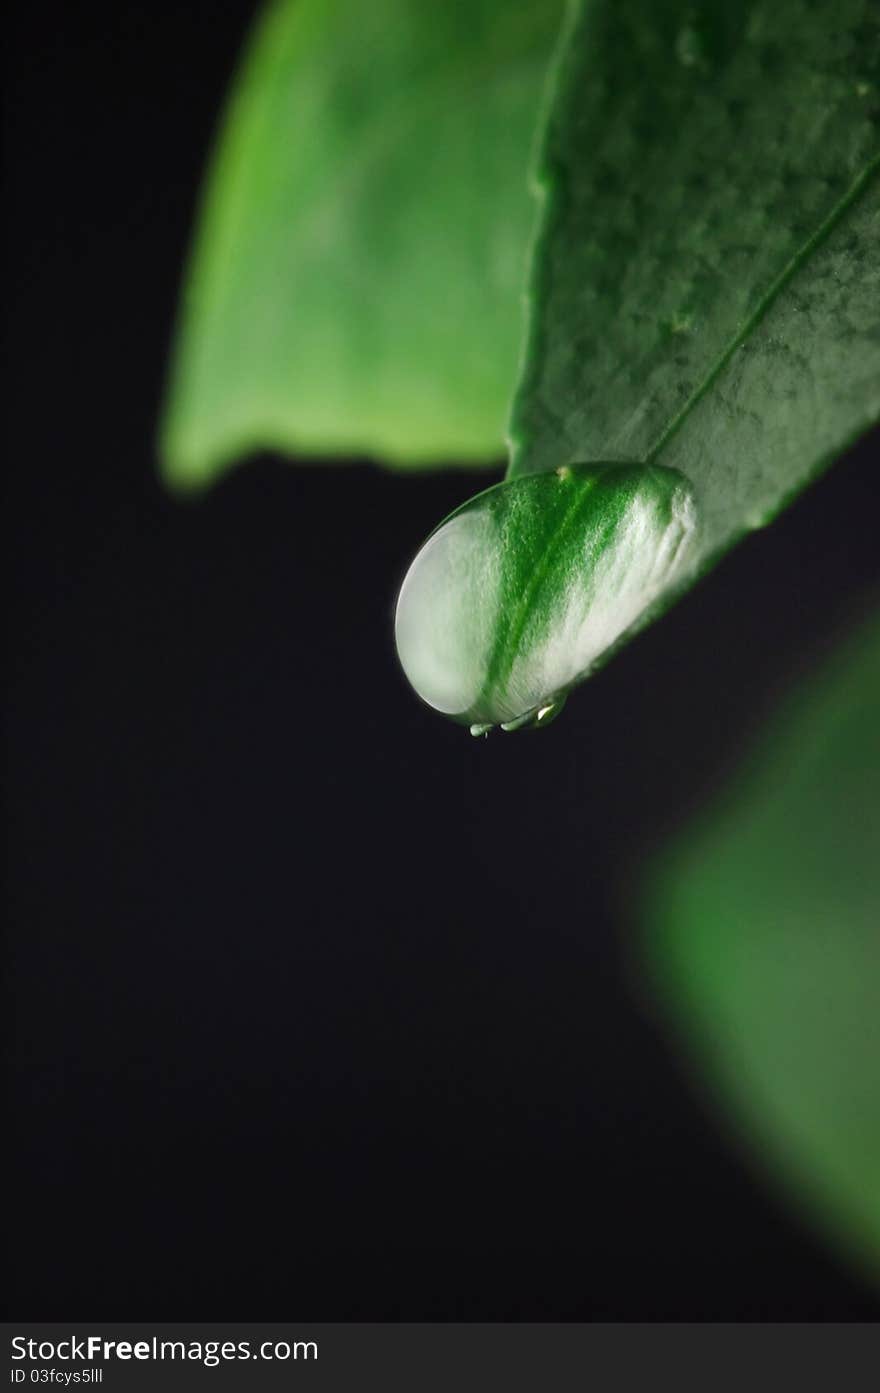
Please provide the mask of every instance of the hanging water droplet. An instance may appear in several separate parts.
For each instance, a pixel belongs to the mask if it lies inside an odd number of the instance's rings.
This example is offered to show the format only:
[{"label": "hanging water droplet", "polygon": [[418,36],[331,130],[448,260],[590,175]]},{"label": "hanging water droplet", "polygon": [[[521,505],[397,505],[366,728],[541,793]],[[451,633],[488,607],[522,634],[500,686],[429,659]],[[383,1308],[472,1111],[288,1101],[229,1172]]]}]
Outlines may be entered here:
[{"label": "hanging water droplet", "polygon": [[565,695],[688,564],[696,521],[693,493],[681,474],[654,465],[573,465],[497,485],[462,506],[434,531],[413,561],[401,588],[396,611],[396,641],[401,664],[415,690],[433,708],[468,724],[477,736],[499,724],[505,731],[548,725],[564,704]]},{"label": "hanging water droplet", "polygon": [[527,712],[513,721],[502,722],[501,729],[506,732],[512,732],[524,729],[537,729],[549,725],[561,711],[565,704],[567,694],[561,693],[534,710]]}]

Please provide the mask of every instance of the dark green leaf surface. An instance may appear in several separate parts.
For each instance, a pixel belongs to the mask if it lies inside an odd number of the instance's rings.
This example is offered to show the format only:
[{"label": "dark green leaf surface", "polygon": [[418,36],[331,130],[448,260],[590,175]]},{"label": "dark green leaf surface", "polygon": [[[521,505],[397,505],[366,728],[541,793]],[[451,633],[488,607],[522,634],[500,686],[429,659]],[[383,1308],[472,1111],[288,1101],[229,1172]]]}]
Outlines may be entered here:
[{"label": "dark green leaf surface", "polygon": [[547,65],[561,17],[561,0],[273,0],[257,27],[234,88],[209,177],[186,284],[162,436],[162,452],[168,480],[183,486],[207,482],[236,457],[257,447],[342,454],[357,451],[400,463],[500,458],[521,345],[522,293],[535,206],[527,186],[527,169]]},{"label": "dark green leaf surface", "polygon": [[666,1010],[685,1032],[695,1064],[729,1112],[757,1162],[772,1170],[825,1228],[880,1275],[880,722],[880,624],[876,620],[832,666],[820,685],[808,687],[767,733],[748,774],[725,802],[668,852],[650,879],[645,898],[651,963]]},{"label": "dark green leaf surface", "polygon": [[528,361],[514,411],[512,476],[554,468],[573,459],[614,458],[655,462],[682,472],[694,489],[700,517],[703,565],[748,528],[759,526],[880,414],[880,12],[874,0],[700,0],[687,4],[664,0],[595,0],[581,6],[562,69],[542,162],[548,201],[536,266]]}]

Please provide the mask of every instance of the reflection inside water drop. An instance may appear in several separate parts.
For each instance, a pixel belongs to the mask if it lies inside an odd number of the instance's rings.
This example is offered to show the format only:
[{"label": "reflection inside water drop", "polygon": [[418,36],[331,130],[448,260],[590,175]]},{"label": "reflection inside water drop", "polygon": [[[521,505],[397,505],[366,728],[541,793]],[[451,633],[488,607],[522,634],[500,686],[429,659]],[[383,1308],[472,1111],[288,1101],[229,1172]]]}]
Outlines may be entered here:
[{"label": "reflection inside water drop", "polygon": [[652,465],[576,465],[495,485],[456,511],[432,534],[414,560],[401,587],[396,614],[396,641],[402,667],[419,696],[435,709],[469,725],[474,736],[499,726],[506,732],[549,725],[561,709],[567,692],[635,621],[688,561],[696,516],[691,488],[679,473]]}]

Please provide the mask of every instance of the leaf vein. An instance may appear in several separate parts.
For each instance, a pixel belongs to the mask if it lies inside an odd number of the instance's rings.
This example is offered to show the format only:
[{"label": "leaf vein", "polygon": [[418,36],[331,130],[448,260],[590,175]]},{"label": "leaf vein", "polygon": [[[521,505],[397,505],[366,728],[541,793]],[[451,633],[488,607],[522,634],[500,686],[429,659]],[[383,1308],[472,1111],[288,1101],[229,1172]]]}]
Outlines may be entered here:
[{"label": "leaf vein", "polygon": [[671,438],[677,433],[693,409],[714,384],[738,348],[743,344],[765,316],[777,298],[813,253],[827,238],[848,211],[868,188],[873,178],[880,170],[880,153],[869,162],[803,245],[793,255],[777,275],[741,329],[723,350],[704,377],[666,427],[643,459],[646,464],[654,463]]}]

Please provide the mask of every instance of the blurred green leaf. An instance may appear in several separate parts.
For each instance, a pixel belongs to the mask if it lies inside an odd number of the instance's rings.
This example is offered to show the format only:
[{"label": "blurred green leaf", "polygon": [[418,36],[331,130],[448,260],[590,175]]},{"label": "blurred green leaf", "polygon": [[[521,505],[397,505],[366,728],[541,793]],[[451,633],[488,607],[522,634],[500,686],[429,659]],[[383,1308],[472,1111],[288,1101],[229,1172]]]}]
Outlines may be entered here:
[{"label": "blurred green leaf", "polygon": [[161,444],[167,479],[181,487],[205,483],[243,453],[263,446],[288,451],[372,454],[400,464],[497,458],[503,453],[504,430],[520,352],[523,284],[535,206],[526,184],[529,156],[547,65],[561,17],[563,0],[273,0],[257,25],[233,91],[209,175],[183,298]]},{"label": "blurred green leaf", "polygon": [[657,864],[644,897],[650,965],[667,1014],[682,1028],[695,1064],[735,1120],[755,1159],[773,1171],[813,1218],[880,1277],[880,709],[880,621],[875,620],[814,684],[809,682],[764,736],[750,768],[724,802],[677,842]]}]

